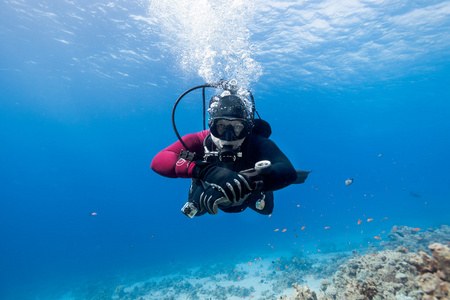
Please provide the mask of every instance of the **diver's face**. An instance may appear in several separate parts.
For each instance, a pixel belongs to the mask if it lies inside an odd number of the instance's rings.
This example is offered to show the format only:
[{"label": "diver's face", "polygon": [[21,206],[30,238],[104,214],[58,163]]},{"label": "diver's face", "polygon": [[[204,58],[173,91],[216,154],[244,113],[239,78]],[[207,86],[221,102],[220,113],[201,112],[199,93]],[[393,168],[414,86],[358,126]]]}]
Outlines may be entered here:
[{"label": "diver's face", "polygon": [[217,133],[218,137],[229,137],[224,139],[226,140],[230,140],[229,138],[237,139],[241,134],[245,127],[244,122],[241,120],[219,119],[215,124],[215,129]]}]

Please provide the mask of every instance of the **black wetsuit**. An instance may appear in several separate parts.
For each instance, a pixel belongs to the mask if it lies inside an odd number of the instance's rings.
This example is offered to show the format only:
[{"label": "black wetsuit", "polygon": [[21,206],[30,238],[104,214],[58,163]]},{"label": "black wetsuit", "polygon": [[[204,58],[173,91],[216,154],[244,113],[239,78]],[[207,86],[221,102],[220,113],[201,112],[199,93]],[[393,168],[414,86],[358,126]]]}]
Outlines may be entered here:
[{"label": "black wetsuit", "polygon": [[[238,157],[234,162],[225,163],[219,160],[218,156],[209,156],[206,160],[219,166],[238,172],[253,168],[258,161],[267,160],[271,162],[271,169],[269,174],[260,176],[263,178],[263,185],[262,189],[255,191],[241,204],[237,206],[218,206],[221,210],[228,213],[241,212],[248,207],[261,214],[267,215],[272,213],[274,206],[273,195],[273,191],[281,189],[293,183],[297,180],[297,175],[296,171],[289,160],[277,146],[273,141],[259,134],[251,134],[246,138],[242,144],[236,151],[242,153],[242,157]],[[193,178],[191,187],[189,193],[189,201],[194,202],[198,201],[199,196],[205,190],[200,180]],[[204,141],[204,146],[210,151],[217,151],[217,148],[212,141],[211,135],[208,135]],[[256,209],[256,203],[262,196],[265,197],[265,205],[263,209]],[[196,216],[203,215],[206,211],[197,212]],[[205,151],[200,155],[205,156]]]}]

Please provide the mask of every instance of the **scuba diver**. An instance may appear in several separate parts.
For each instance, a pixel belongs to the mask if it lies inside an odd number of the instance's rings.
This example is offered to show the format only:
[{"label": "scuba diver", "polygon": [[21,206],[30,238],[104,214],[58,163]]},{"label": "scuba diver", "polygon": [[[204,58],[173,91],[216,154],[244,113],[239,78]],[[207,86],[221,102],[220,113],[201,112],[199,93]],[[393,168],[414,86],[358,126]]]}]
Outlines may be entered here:
[{"label": "scuba diver", "polygon": [[[177,100],[172,113],[172,120],[175,132],[179,140],[157,154],[152,161],[150,169],[163,176],[173,178],[192,178],[188,200],[181,210],[188,217],[200,216],[206,213],[217,214],[219,209],[227,213],[242,212],[248,207],[261,214],[268,215],[272,213],[274,206],[274,200],[273,191],[281,189],[293,183],[304,183],[310,171],[295,170],[290,161],[270,138],[271,132],[271,126],[260,118],[255,119],[255,108],[253,96],[249,90],[238,89],[236,81],[221,81],[217,83],[200,86],[188,90]],[[211,98],[208,109],[209,117],[208,123],[209,129],[181,137],[176,129],[174,117],[176,107],[180,100],[188,93],[197,88],[203,88],[203,99],[205,108],[205,87],[212,87],[223,91],[220,95],[216,95]]]}]

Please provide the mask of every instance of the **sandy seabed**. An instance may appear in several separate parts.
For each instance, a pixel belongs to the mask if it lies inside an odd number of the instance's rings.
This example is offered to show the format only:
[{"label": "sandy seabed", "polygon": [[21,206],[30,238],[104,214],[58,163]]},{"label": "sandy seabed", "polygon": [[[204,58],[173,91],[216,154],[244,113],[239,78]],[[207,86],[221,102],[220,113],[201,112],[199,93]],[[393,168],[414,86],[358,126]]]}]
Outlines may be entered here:
[{"label": "sandy seabed", "polygon": [[108,299],[121,300],[136,299],[140,300],[161,299],[282,299],[290,300],[305,299],[311,300],[338,299],[450,299],[450,227],[443,224],[440,228],[418,229],[405,226],[393,226],[386,240],[377,245],[362,249],[336,253],[304,254],[267,257],[256,257],[249,261],[234,263],[229,261],[186,269],[164,275],[150,277],[138,282],[110,286],[100,292],[72,291],[65,296],[63,300],[94,299]]}]

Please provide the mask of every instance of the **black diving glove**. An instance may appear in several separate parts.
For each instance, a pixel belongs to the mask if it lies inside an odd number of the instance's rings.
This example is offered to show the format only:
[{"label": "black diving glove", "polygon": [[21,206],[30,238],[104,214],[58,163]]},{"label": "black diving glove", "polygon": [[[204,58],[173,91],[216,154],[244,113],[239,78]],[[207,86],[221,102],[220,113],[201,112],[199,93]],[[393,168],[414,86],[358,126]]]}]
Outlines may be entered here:
[{"label": "black diving glove", "polygon": [[193,171],[193,177],[205,181],[224,194],[230,202],[236,203],[246,195],[253,191],[253,183],[247,176],[203,161],[196,161]]},{"label": "black diving glove", "polygon": [[210,186],[204,190],[200,195],[199,200],[199,207],[201,211],[206,210],[209,214],[213,214],[214,215],[218,213],[218,208],[219,204],[230,204],[230,203],[226,198],[223,193],[212,186]]}]

